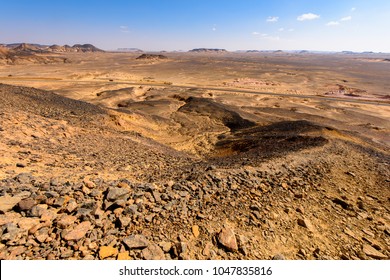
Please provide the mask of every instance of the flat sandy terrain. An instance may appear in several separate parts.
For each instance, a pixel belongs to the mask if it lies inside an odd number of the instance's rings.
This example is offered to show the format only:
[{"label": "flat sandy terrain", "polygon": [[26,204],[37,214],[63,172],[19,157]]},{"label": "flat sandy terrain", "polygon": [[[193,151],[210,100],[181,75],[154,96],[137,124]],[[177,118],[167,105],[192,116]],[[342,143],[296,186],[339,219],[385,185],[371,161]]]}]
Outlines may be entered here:
[{"label": "flat sandy terrain", "polygon": [[390,259],[390,69],[389,54],[302,54],[261,52],[216,54],[162,53],[167,59],[137,59],[138,53],[78,53],[60,54],[68,59],[66,63],[0,65],[0,164],[0,223],[2,227],[0,259],[208,259]]}]

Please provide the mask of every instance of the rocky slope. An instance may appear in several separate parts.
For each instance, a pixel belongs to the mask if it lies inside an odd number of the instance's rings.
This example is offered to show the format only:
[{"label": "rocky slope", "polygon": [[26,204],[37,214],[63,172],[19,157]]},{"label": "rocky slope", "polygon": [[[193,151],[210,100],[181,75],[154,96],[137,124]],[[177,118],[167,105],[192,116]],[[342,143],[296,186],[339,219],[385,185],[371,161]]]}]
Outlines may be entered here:
[{"label": "rocky slope", "polygon": [[[53,93],[31,88],[0,85],[0,227],[0,259],[390,259],[390,158],[386,149],[366,142],[353,135],[306,121],[285,121],[262,125],[244,118],[232,106],[228,107],[200,98],[183,98],[173,117],[185,124],[184,119],[206,120],[225,128],[212,149],[201,158],[175,150],[126,127],[122,115],[129,112],[99,107],[91,104],[62,97]],[[135,115],[130,115],[128,122],[136,121]]]},{"label": "rocky slope", "polygon": [[197,48],[195,49],[189,50],[189,52],[196,53],[225,53],[228,51],[224,49],[210,48]]},{"label": "rocky slope", "polygon": [[49,46],[34,44],[30,44],[23,43],[19,44],[12,44],[0,46],[0,65],[31,64],[39,64],[62,63],[68,63],[70,59],[58,56],[59,53],[71,53],[80,52],[84,53],[99,52],[104,52],[103,50],[99,49],[94,46],[90,44],[76,44],[73,46],[64,45],[64,46],[55,45]]}]

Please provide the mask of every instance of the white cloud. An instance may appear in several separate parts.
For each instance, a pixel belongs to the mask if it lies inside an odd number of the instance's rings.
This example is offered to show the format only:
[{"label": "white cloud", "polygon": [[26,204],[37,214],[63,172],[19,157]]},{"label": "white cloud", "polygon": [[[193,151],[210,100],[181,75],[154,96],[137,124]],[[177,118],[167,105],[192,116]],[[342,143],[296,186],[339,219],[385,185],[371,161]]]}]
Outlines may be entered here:
[{"label": "white cloud", "polygon": [[328,26],[336,26],[340,24],[338,21],[331,21],[326,24]]},{"label": "white cloud", "polygon": [[353,12],[357,9],[354,7],[352,9],[351,7],[351,12]]},{"label": "white cloud", "polygon": [[216,31],[217,30],[215,26],[214,28],[213,26],[212,31]]},{"label": "white cloud", "polygon": [[287,31],[292,32],[295,30],[292,28],[291,28]]},{"label": "white cloud", "polygon": [[269,35],[265,33],[264,33],[260,35],[263,37],[267,37]]},{"label": "white cloud", "polygon": [[272,16],[268,17],[266,21],[269,22],[277,22],[279,18],[280,17],[274,16],[270,17]]},{"label": "white cloud", "polygon": [[278,31],[283,32],[284,30],[284,28],[279,28]]},{"label": "white cloud", "polygon": [[252,32],[252,35],[259,35],[261,33],[257,32]]},{"label": "white cloud", "polygon": [[312,20],[320,18],[320,15],[315,14],[311,13],[305,13],[307,14],[303,14],[297,17],[297,20],[300,21]]},{"label": "white cloud", "polygon": [[121,26],[119,27],[121,32],[126,33],[130,32],[129,31],[128,26]]},{"label": "white cloud", "polygon": [[352,16],[346,16],[348,17],[344,17],[339,20],[341,21],[348,21],[352,20]]}]

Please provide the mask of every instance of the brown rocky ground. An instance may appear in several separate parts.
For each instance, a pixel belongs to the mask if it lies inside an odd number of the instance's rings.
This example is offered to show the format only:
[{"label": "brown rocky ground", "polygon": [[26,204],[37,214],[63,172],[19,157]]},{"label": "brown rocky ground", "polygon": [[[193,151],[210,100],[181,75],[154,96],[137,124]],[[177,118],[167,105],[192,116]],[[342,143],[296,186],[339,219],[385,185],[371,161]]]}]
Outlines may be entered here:
[{"label": "brown rocky ground", "polygon": [[[56,86],[61,95],[29,87],[0,84],[0,241],[0,259],[301,259],[390,259],[390,159],[388,149],[388,107],[383,104],[342,103],[325,99],[312,99],[221,91],[184,86],[111,84],[97,80],[77,86],[65,82],[61,84],[45,80],[47,88]],[[16,72],[17,66],[1,71]]]}]

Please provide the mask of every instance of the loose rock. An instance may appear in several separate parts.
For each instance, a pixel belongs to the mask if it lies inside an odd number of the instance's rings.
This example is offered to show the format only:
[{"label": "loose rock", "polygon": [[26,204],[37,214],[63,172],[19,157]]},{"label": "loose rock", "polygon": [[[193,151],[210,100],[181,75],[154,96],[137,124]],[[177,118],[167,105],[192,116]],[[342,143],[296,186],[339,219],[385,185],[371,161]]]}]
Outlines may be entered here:
[{"label": "loose rock", "polygon": [[218,236],[218,240],[220,244],[224,246],[228,251],[237,251],[238,249],[237,241],[235,235],[234,231],[230,228],[228,227],[224,227],[220,232]]},{"label": "loose rock", "polygon": [[118,249],[110,246],[101,246],[99,250],[99,257],[101,260],[105,259],[109,257],[115,257],[118,253]]},{"label": "loose rock", "polygon": [[149,243],[145,236],[141,235],[132,235],[123,239],[123,243],[126,245],[128,249],[143,249],[147,247],[148,247]]},{"label": "loose rock", "polygon": [[66,234],[65,233],[64,239],[68,241],[71,240],[78,240],[84,237],[88,231],[89,230],[91,229],[91,224],[89,221],[85,221],[76,226],[75,228]]},{"label": "loose rock", "polygon": [[19,197],[1,196],[3,197],[0,197],[0,213],[3,214],[9,211],[18,204],[21,200],[21,198]]},{"label": "loose rock", "polygon": [[389,259],[389,257],[383,254],[371,246],[366,244],[364,244],[363,247],[363,251],[366,255],[371,257],[375,259]]}]

